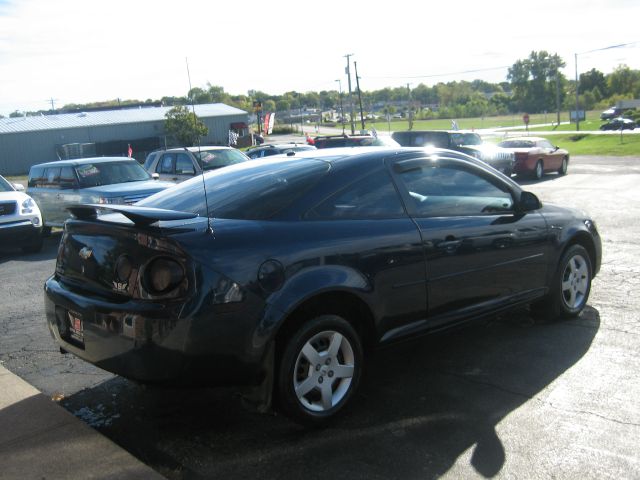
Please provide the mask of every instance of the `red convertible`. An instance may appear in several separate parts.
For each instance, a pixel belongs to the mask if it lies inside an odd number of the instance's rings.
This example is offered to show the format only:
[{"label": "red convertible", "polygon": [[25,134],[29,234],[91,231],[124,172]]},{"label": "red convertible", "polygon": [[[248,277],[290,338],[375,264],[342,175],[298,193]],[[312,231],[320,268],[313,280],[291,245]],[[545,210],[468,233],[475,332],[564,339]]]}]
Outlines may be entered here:
[{"label": "red convertible", "polygon": [[514,173],[520,175],[530,175],[539,180],[544,173],[553,172],[557,172],[561,175],[566,174],[569,160],[569,155],[568,151],[553,145],[546,139],[537,137],[523,137],[521,138],[511,138],[503,141],[498,144],[500,147],[511,150],[515,154]]}]

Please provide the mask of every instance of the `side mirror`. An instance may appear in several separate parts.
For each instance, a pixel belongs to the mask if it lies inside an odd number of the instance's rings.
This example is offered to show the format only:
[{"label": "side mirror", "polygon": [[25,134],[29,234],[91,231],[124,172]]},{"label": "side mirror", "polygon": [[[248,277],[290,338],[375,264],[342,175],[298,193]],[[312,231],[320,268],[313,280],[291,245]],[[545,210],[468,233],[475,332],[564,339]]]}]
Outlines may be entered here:
[{"label": "side mirror", "polygon": [[16,191],[20,191],[21,192],[25,191],[25,186],[20,183],[14,183],[13,185]]},{"label": "side mirror", "polygon": [[558,149],[561,147],[557,146],[554,146],[554,151],[560,150]]},{"label": "side mirror", "polygon": [[160,177],[158,173],[152,173],[151,176],[154,180],[158,180]]},{"label": "side mirror", "polygon": [[525,212],[533,211],[541,208],[542,204],[536,195],[532,193],[527,191],[523,191],[520,196],[519,207],[520,211]]}]

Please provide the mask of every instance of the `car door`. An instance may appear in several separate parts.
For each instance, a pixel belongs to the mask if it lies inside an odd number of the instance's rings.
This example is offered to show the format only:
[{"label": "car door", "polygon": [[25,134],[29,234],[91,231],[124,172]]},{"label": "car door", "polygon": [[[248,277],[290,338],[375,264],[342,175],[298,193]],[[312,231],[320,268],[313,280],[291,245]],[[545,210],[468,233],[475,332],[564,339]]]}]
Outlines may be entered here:
[{"label": "car door", "polygon": [[[407,215],[386,167],[381,165],[366,172],[341,172],[335,175],[343,179],[355,179],[333,192],[305,214],[304,229],[315,244],[309,251],[322,252],[322,264],[347,266],[363,275],[370,285],[369,301],[375,312],[377,326],[382,341],[389,341],[426,327],[426,275],[420,234],[415,224]],[[349,245],[340,247],[340,254],[336,254],[336,245]],[[305,263],[314,263],[307,259]]]},{"label": "car door", "polygon": [[44,208],[43,215],[46,226],[60,226],[66,218],[64,214],[64,208],[61,202],[60,177],[61,167],[50,167],[45,168],[44,175],[45,179],[41,196],[41,201]]},{"label": "car door", "polygon": [[544,292],[549,248],[549,238],[544,218],[537,212],[519,213],[516,207],[517,190],[492,173],[463,161],[440,159],[436,163],[424,158],[392,162],[393,174],[409,211],[420,230],[426,261],[429,322],[432,327],[463,316],[490,310],[514,302],[539,295]]},{"label": "car door", "polygon": [[559,169],[561,165],[562,159],[562,154],[548,140],[544,139],[539,141],[538,145],[544,153],[544,171],[555,171]]}]

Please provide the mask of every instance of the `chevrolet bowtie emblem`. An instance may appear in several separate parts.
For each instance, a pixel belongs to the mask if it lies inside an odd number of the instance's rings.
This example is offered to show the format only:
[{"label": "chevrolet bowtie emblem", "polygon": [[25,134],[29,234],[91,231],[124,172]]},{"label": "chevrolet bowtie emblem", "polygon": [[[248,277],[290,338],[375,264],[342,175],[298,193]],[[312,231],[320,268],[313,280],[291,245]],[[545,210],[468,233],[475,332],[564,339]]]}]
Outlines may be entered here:
[{"label": "chevrolet bowtie emblem", "polygon": [[87,247],[83,247],[79,252],[79,256],[84,260],[85,260],[89,259],[92,255],[93,254],[92,249]]}]

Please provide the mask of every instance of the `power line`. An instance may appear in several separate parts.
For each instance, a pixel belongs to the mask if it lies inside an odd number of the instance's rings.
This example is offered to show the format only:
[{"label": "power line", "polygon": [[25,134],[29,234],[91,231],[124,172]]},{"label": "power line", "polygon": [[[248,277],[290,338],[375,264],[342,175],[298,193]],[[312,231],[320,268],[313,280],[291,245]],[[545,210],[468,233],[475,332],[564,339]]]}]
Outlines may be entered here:
[{"label": "power line", "polygon": [[504,66],[494,67],[478,69],[467,70],[454,72],[444,73],[425,75],[410,75],[388,76],[371,76],[363,77],[361,78],[374,79],[414,79],[429,78],[449,76],[470,73],[475,73],[487,71],[501,70],[502,69],[509,68],[513,65],[506,65]]}]

